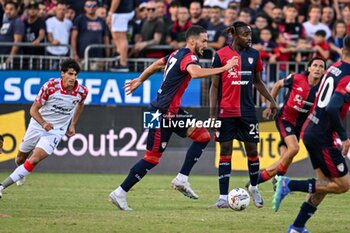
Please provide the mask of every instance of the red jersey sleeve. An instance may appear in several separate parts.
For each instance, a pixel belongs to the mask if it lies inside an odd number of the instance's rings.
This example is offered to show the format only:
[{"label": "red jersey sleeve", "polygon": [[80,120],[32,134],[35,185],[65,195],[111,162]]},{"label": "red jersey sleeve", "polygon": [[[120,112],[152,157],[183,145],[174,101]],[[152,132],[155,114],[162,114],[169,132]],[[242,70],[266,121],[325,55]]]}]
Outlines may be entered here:
[{"label": "red jersey sleeve", "polygon": [[344,96],[348,96],[346,97],[350,96],[350,76],[345,76],[338,84],[335,90],[335,92],[337,92],[343,95]]},{"label": "red jersey sleeve", "polygon": [[258,58],[256,66],[255,71],[258,72],[258,73],[263,71],[263,66],[262,59],[260,53],[260,51],[258,57]]},{"label": "red jersey sleeve", "polygon": [[186,71],[188,65],[191,64],[198,64],[199,66],[198,58],[195,54],[191,53],[189,53],[184,56],[185,57],[181,60],[180,67],[181,71],[184,72]]},{"label": "red jersey sleeve", "polygon": [[85,100],[88,94],[88,90],[87,87],[81,85],[80,88],[79,94],[81,95],[81,99],[79,103],[84,103]]}]

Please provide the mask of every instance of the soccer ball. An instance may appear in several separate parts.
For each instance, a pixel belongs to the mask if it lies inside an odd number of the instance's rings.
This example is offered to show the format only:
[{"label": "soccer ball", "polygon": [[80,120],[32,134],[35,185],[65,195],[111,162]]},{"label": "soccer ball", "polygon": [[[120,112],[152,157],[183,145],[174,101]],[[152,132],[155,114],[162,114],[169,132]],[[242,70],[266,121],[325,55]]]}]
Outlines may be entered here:
[{"label": "soccer ball", "polygon": [[236,188],[232,190],[231,190],[228,195],[228,204],[230,208],[236,211],[241,211],[247,208],[250,202],[250,197],[248,193],[245,189],[240,188]]}]

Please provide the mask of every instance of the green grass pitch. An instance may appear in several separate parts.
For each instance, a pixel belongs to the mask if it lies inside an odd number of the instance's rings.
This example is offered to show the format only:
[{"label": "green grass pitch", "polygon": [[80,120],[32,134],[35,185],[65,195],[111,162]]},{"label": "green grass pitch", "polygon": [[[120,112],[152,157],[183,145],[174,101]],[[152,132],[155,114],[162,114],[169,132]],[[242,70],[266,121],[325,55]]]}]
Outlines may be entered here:
[{"label": "green grass pitch", "polygon": [[[190,176],[192,187],[200,197],[199,201],[188,199],[178,192],[170,188],[170,183],[173,177],[168,175],[148,175],[128,193],[128,204],[135,211],[125,212],[119,211],[107,201],[108,194],[124,179],[125,175],[101,174],[61,174],[39,173],[34,172],[27,180],[24,186],[20,187],[14,185],[5,190],[3,198],[0,202],[0,232],[18,233],[23,232],[34,232],[38,233],[55,232],[84,233],[89,232],[100,233],[111,232],[120,233],[124,232],[181,233],[204,232],[275,233],[286,232],[288,225],[292,223],[306,194],[294,194],[287,197],[278,213],[274,213],[271,208],[272,194],[272,184],[269,182],[260,186],[265,202],[264,208],[258,209],[251,203],[246,210],[239,212],[228,209],[207,209],[207,206],[213,204],[218,196],[218,184],[216,176]],[[346,233],[350,232],[350,193],[340,195],[331,195],[326,198],[306,227],[313,233],[327,233],[331,232]],[[231,187],[243,187],[248,177],[231,177]],[[0,180],[4,179],[9,173],[0,173]]]}]

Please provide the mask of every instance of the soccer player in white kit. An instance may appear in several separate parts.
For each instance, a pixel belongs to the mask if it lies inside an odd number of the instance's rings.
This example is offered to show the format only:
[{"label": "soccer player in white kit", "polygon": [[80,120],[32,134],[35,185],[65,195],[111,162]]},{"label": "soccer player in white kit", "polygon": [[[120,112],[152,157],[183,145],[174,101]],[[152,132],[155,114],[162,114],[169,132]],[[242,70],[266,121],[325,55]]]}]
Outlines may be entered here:
[{"label": "soccer player in white kit", "polygon": [[[80,71],[80,67],[76,61],[72,59],[66,59],[61,64],[61,78],[52,78],[42,86],[30,110],[31,119],[27,130],[22,141],[16,160],[18,166],[9,177],[4,180],[0,185],[0,199],[2,196],[2,190],[30,174],[38,163],[50,155],[57,146],[64,135],[70,137],[75,135],[75,126],[83,110],[84,104],[88,91],[86,87],[78,83],[77,76]],[[32,151],[31,157],[29,156]]]}]

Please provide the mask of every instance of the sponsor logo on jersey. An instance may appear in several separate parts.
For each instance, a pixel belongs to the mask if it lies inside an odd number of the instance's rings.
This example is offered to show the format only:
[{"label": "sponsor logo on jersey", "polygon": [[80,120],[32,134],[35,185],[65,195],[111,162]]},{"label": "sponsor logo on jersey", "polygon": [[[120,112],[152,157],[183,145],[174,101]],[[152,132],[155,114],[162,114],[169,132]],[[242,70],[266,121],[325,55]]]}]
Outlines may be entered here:
[{"label": "sponsor logo on jersey", "polygon": [[249,81],[232,81],[232,83],[230,84],[235,85],[248,85]]}]

